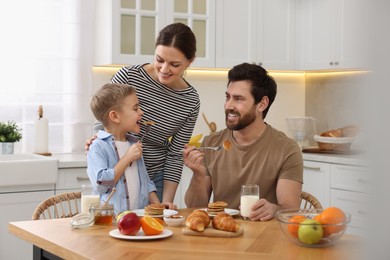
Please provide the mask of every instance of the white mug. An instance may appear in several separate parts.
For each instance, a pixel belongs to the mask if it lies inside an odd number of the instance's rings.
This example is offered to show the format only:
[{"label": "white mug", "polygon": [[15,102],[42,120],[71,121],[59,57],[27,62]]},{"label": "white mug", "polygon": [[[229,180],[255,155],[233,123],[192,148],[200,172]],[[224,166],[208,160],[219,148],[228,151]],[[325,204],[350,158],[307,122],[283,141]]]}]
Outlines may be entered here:
[{"label": "white mug", "polygon": [[259,200],[260,196],[259,186],[255,184],[243,184],[245,185],[241,185],[241,192],[240,207],[240,211],[241,215],[244,219],[248,219],[250,214],[252,210],[251,209],[254,203]]}]

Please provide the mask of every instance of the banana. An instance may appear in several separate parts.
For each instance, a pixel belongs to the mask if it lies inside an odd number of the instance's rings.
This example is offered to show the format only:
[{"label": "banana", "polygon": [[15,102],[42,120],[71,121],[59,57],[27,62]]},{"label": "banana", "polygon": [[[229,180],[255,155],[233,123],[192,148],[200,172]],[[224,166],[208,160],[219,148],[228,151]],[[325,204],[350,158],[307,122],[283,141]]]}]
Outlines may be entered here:
[{"label": "banana", "polygon": [[203,136],[203,134],[198,134],[196,135],[191,137],[189,143],[189,145],[197,146],[199,142]]}]

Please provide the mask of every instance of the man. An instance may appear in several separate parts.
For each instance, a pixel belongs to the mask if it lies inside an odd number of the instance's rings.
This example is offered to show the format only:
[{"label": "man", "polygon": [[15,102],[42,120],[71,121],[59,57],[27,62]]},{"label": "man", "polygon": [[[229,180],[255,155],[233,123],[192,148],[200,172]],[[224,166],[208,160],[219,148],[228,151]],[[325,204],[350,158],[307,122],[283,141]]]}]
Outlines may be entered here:
[{"label": "man", "polygon": [[213,192],[215,201],[226,201],[229,208],[239,208],[240,200],[240,189],[242,184],[257,184],[260,188],[260,198],[253,206],[249,218],[253,221],[257,220],[264,221],[272,219],[277,210],[289,208],[299,208],[299,202],[303,179],[303,161],[300,146],[282,132],[275,129],[264,121],[268,111],[275,98],[277,86],[275,82],[261,66],[245,63],[232,67],[228,74],[228,84],[225,103],[226,129],[206,137],[203,141],[202,146],[221,146],[226,139],[232,143],[232,148],[228,150],[215,151],[209,150],[199,150],[192,146],[186,146],[184,153],[184,164],[193,171],[193,176],[185,196],[186,207],[203,207],[207,205]]}]

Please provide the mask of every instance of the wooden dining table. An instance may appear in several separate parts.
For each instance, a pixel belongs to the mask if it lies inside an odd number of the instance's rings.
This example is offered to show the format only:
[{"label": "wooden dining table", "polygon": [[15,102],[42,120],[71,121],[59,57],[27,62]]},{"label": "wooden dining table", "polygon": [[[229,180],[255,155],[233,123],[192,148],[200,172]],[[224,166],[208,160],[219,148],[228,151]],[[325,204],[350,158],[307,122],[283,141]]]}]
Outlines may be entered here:
[{"label": "wooden dining table", "polygon": [[[69,218],[44,220],[9,222],[8,231],[12,234],[34,245],[34,259],[41,259],[41,254],[47,253],[65,259],[193,259],[295,259],[359,259],[362,241],[360,237],[346,234],[333,246],[321,248],[309,248],[296,245],[289,241],[282,232],[276,219],[264,222],[255,222],[244,220],[239,216],[235,216],[236,221],[240,224],[244,231],[242,235],[237,237],[211,237],[183,235],[182,230],[183,226],[179,227],[165,227],[174,233],[170,236],[165,238],[153,240],[130,240],[114,238],[108,234],[118,227],[114,224],[109,226],[94,225],[80,229],[72,229]],[[194,209],[179,209],[179,214],[186,216]]]}]

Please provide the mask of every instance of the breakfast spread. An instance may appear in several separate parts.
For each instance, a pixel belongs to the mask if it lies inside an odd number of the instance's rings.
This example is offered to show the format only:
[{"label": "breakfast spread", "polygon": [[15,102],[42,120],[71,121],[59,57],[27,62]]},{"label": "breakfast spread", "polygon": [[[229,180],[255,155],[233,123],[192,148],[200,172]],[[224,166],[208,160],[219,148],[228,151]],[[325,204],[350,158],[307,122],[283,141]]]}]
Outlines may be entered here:
[{"label": "breakfast spread", "polygon": [[207,212],[211,214],[215,214],[220,212],[224,212],[225,208],[229,205],[226,202],[222,201],[217,201],[208,204]]},{"label": "breakfast spread", "polygon": [[165,209],[165,205],[163,204],[149,204],[144,208],[145,212],[145,215],[153,216],[154,215],[163,215],[164,209]]}]

